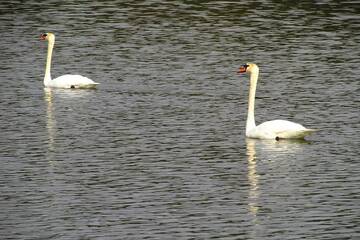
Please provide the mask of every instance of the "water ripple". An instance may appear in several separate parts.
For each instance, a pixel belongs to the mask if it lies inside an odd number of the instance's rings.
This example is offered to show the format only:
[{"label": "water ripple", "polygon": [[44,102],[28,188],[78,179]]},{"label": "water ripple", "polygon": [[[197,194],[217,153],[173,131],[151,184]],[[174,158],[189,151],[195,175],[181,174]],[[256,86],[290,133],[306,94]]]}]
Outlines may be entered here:
[{"label": "water ripple", "polygon": [[[3,239],[354,239],[359,239],[358,174],[359,136],[358,105],[358,52],[359,34],[358,9],[352,1],[322,1],[287,4],[277,1],[264,0],[245,4],[232,1],[205,2],[200,1],[148,1],[114,1],[69,1],[58,3],[51,1],[18,3],[10,0],[0,6],[1,56],[0,77],[2,84],[0,91],[0,156],[2,163],[0,171],[0,234]],[[248,88],[248,78],[235,74],[239,65],[251,61],[258,63],[261,69],[256,102],[256,122],[279,118],[292,120],[322,130],[305,141],[263,141],[244,138]],[[67,73],[80,73],[102,83],[96,91],[43,90],[42,82],[47,46],[38,40],[39,33],[53,31],[57,36],[52,72],[54,77]]]}]

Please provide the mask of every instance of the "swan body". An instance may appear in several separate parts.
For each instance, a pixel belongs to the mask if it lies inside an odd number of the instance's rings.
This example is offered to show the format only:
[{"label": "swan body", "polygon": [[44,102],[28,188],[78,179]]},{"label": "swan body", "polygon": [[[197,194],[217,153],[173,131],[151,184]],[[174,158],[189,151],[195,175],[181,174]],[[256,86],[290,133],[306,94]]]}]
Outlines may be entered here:
[{"label": "swan body", "polygon": [[40,36],[41,41],[42,40],[47,40],[48,42],[48,49],[46,67],[45,73],[44,82],[45,87],[50,88],[84,88],[86,89],[91,88],[95,88],[99,84],[88,78],[80,75],[69,75],[71,74],[64,75],[54,79],[51,78],[51,73],[50,73],[52,54],[53,49],[55,41],[55,35],[52,33],[45,33]]},{"label": "swan body", "polygon": [[250,129],[246,132],[246,136],[250,138],[269,139],[299,139],[303,138],[307,135],[311,134],[314,130],[306,128],[300,124],[284,120],[274,120],[272,121],[268,121],[261,124],[255,127]]},{"label": "swan body", "polygon": [[86,77],[79,75],[74,75],[66,74],[47,82],[45,85],[46,87],[55,88],[95,88],[98,83],[93,82],[92,80]]},{"label": "swan body", "polygon": [[239,73],[245,73],[245,72],[250,74],[250,85],[249,98],[248,113],[246,125],[246,136],[250,138],[267,139],[302,139],[306,136],[316,131],[317,130],[312,129],[308,129],[300,124],[284,120],[278,120],[268,121],[256,126],[255,121],[254,111],[255,105],[255,99],[256,87],[259,73],[259,69],[257,65],[252,63],[247,64],[243,65],[239,68]]}]

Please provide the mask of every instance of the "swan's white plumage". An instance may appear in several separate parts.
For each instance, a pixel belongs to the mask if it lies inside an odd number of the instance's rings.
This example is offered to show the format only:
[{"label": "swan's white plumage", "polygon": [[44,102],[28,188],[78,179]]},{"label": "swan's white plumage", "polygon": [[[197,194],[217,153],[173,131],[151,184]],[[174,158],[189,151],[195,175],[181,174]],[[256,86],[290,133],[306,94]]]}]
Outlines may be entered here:
[{"label": "swan's white plumage", "polygon": [[79,75],[74,75],[66,74],[68,75],[63,75],[57,78],[53,79],[46,84],[46,87],[61,88],[94,88],[98,83],[93,82],[92,80],[86,77]]},{"label": "swan's white plumage", "polygon": [[50,74],[51,65],[52,53],[55,41],[55,35],[52,33],[41,34],[41,39],[43,40],[47,40],[48,42],[48,49],[46,67],[44,82],[45,87],[54,88],[95,88],[99,84],[88,78],[80,75],[69,75],[71,74],[64,75],[54,79],[51,78],[51,72]]},{"label": "swan's white plumage", "polygon": [[300,124],[284,120],[274,120],[272,121],[268,121],[261,124],[252,129],[247,133],[247,137],[253,138],[268,139],[273,139],[280,138],[284,139],[289,138],[303,138],[307,135],[313,132],[315,130],[310,129],[306,129],[305,127]]},{"label": "swan's white plumage", "polygon": [[301,139],[315,131],[317,131],[313,129],[308,129],[300,124],[284,120],[278,120],[268,121],[256,126],[255,121],[254,111],[255,105],[255,99],[256,87],[259,73],[259,69],[257,65],[252,63],[250,63],[240,67],[239,72],[242,73],[246,72],[250,74],[250,83],[249,100],[248,113],[246,125],[246,136],[250,138],[269,139]]}]

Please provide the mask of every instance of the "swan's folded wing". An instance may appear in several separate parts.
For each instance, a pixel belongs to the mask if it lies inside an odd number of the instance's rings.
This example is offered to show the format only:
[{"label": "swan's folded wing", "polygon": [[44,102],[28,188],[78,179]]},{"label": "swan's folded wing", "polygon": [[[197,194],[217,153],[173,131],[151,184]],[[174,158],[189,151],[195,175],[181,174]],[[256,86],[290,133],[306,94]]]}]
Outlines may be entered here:
[{"label": "swan's folded wing", "polygon": [[73,88],[85,89],[89,89],[96,88],[96,86],[100,83],[93,82],[95,83],[81,84],[77,85]]},{"label": "swan's folded wing", "polygon": [[80,75],[75,75],[67,74],[56,78],[50,81],[50,87],[65,88],[87,88],[85,89],[91,88],[95,88],[97,87],[95,86],[99,84],[88,78]]},{"label": "swan's folded wing", "polygon": [[311,134],[314,132],[319,131],[315,129],[304,129],[302,130],[288,130],[277,132],[276,135],[278,137],[281,139],[302,139],[306,136]]}]

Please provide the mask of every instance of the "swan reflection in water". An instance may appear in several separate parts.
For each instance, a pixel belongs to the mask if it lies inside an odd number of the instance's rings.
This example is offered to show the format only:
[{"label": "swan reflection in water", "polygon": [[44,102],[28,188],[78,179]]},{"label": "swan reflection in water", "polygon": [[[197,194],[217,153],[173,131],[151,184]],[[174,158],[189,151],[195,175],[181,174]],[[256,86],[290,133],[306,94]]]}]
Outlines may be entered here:
[{"label": "swan reflection in water", "polygon": [[70,111],[74,110],[65,102],[71,101],[72,102],[76,102],[75,100],[79,101],[82,98],[87,98],[92,95],[92,90],[74,90],[58,89],[44,88],[44,99],[47,105],[46,118],[46,125],[48,136],[48,145],[47,158],[49,161],[53,161],[56,150],[56,137],[58,129],[57,128],[56,112],[55,109],[57,108],[54,104],[54,98],[58,98],[62,100],[59,104],[58,108],[61,108],[61,103],[64,107],[64,101],[66,106],[66,111]]},{"label": "swan reflection in water", "polygon": [[263,184],[262,184],[258,169],[261,165],[266,164],[275,165],[268,169],[282,169],[281,165],[285,165],[285,172],[288,165],[283,163],[286,161],[290,161],[295,155],[304,150],[304,146],[311,143],[303,139],[293,140],[282,140],[278,141],[274,140],[263,140],[246,138],[246,152],[248,164],[247,167],[247,177],[249,186],[248,201],[248,209],[249,213],[252,217],[252,223],[256,226],[260,225],[258,215],[263,206],[261,196],[261,192],[267,190],[262,188]]},{"label": "swan reflection in water", "polygon": [[55,149],[55,145],[56,125],[56,120],[54,119],[53,112],[53,99],[52,90],[49,88],[44,88],[44,98],[47,104],[47,112],[46,110],[47,115],[46,122],[46,126],[48,134],[48,148],[47,157],[50,162],[53,160],[53,156]]},{"label": "swan reflection in water", "polygon": [[251,139],[246,139],[246,145],[247,143],[246,151],[248,162],[248,181],[250,186],[249,193],[249,200],[248,205],[249,211],[252,215],[256,217],[258,212],[258,205],[257,201],[259,197],[259,191],[258,193],[259,183],[259,175],[257,174],[256,167],[256,162],[255,141],[257,140]]}]

